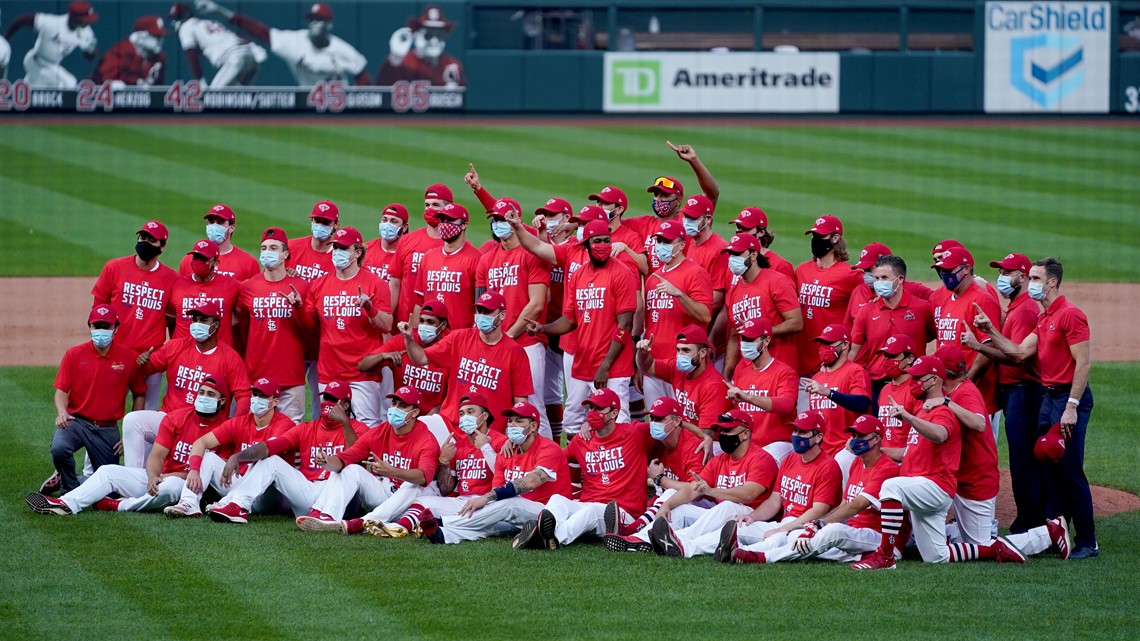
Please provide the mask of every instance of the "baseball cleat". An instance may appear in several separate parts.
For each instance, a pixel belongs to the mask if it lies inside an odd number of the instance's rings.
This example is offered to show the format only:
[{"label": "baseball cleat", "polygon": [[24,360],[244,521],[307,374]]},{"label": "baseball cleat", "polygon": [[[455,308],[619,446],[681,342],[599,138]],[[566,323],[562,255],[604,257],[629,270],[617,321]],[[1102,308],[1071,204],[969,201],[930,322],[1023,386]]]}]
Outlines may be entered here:
[{"label": "baseball cleat", "polygon": [[654,551],[651,544],[631,536],[627,536],[612,534],[605,534],[604,539],[605,545],[608,550],[615,552],[627,552],[648,553]]},{"label": "baseball cleat", "polygon": [[442,544],[446,543],[445,536],[441,528],[442,522],[433,513],[430,509],[424,509],[420,517],[420,523],[416,530],[417,537],[424,538],[433,544]]},{"label": "baseball cleat", "polygon": [[1023,564],[1027,562],[1026,556],[1007,539],[1004,537],[998,537],[992,545],[996,547],[996,554],[995,561],[999,563],[1014,563]]},{"label": "baseball cleat", "polygon": [[543,509],[539,514],[537,521],[538,535],[547,549],[554,550],[559,548],[559,543],[555,534],[556,528],[556,520],[553,514],[549,510]]},{"label": "baseball cleat", "polygon": [[[520,531],[512,541],[512,548],[517,550],[524,549],[537,549],[541,540],[537,534],[538,528],[538,524],[537,520],[525,522]],[[540,546],[545,549],[545,543]]]},{"label": "baseball cleat", "polygon": [[758,552],[750,551],[738,548],[734,548],[731,552],[727,561],[736,564],[762,564],[766,563],[766,558],[763,552]]},{"label": "baseball cleat", "polygon": [[214,507],[208,511],[209,516],[213,521],[221,523],[236,523],[243,524],[248,523],[249,512],[235,503],[230,503],[225,505]]},{"label": "baseball cleat", "polygon": [[1056,549],[1059,559],[1064,560],[1069,559],[1071,548],[1071,543],[1067,521],[1063,516],[1045,521],[1054,548]]},{"label": "baseball cleat", "polygon": [[202,512],[197,505],[187,502],[179,502],[181,503],[164,508],[163,513],[166,517],[173,519],[186,518],[198,518],[202,516]]},{"label": "baseball cleat", "polygon": [[53,472],[41,485],[39,489],[39,493],[48,496],[53,496],[61,489],[61,478],[58,472]]},{"label": "baseball cleat", "polygon": [[118,510],[121,499],[113,499],[104,497],[91,506],[98,511],[106,511],[117,512]]},{"label": "baseball cleat", "polygon": [[650,532],[649,537],[653,552],[659,555],[679,558],[684,556],[683,548],[670,525],[666,519],[659,517],[653,522]]},{"label": "baseball cleat", "polygon": [[852,563],[850,567],[857,570],[893,570],[897,568],[893,555],[889,557],[880,550],[876,550],[863,556],[859,561]]},{"label": "baseball cleat", "polygon": [[610,501],[605,508],[603,517],[606,535],[616,535],[621,533],[620,511],[616,501]]},{"label": "baseball cleat", "polygon": [[50,515],[69,515],[73,513],[69,507],[60,499],[51,497],[38,493],[29,493],[26,497],[26,502],[33,511],[39,514]]},{"label": "baseball cleat", "polygon": [[355,518],[353,519],[347,519],[340,521],[341,532],[346,535],[354,535],[364,531],[364,518]]},{"label": "baseball cleat", "polygon": [[363,530],[372,535],[381,538],[405,538],[409,536],[409,532],[402,526],[395,524],[387,524],[381,521],[368,519],[363,521]]},{"label": "baseball cleat", "polygon": [[719,542],[717,547],[713,554],[713,558],[715,562],[729,563],[734,561],[734,552],[738,549],[737,530],[738,524],[734,519],[725,523],[721,530]]},{"label": "baseball cleat", "polygon": [[311,510],[309,514],[305,516],[299,517],[295,521],[299,529],[303,531],[315,532],[320,531],[341,531],[341,527],[340,520],[334,519],[330,516],[315,510]]}]

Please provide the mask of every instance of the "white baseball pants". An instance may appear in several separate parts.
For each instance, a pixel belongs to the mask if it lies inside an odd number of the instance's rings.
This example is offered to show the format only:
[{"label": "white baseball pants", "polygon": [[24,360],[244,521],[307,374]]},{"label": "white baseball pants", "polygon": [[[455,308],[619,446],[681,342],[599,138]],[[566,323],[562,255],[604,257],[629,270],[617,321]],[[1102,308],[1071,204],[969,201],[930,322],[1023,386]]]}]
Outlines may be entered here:
[{"label": "white baseball pants", "polygon": [[518,529],[525,523],[535,519],[544,506],[540,503],[519,497],[513,497],[508,499],[491,502],[470,516],[466,517],[449,517],[443,520],[441,527],[446,543],[455,544],[465,541],[479,540],[491,536],[499,536]]},{"label": "white baseball pants", "polygon": [[879,531],[869,528],[854,528],[842,523],[831,523],[822,528],[810,540],[810,551],[805,554],[798,552],[793,545],[803,530],[796,530],[788,534],[784,545],[766,550],[751,546],[744,548],[753,551],[764,551],[766,563],[773,563],[817,558],[823,560],[847,563],[858,561],[863,555],[877,550],[882,540],[882,535]]},{"label": "white baseball pants", "polygon": [[950,496],[932,481],[924,477],[896,477],[885,481],[880,492],[880,502],[891,500],[899,501],[905,510],[909,511],[914,537],[924,561],[934,563],[948,563],[950,555],[946,537],[946,517],[952,502]]},{"label": "white baseball pants", "polygon": [[145,395],[144,409],[155,411],[159,410],[161,403],[163,372],[156,372],[146,377],[145,382],[147,387]]},{"label": "white baseball pants", "polygon": [[545,405],[562,405],[564,401],[564,381],[563,362],[566,355],[557,353],[547,348],[544,355],[546,375],[543,380],[541,388],[536,385],[536,389],[541,389],[543,393],[543,400]]},{"label": "white baseball pants", "polygon": [[719,543],[719,532],[725,523],[739,515],[751,513],[752,509],[746,506],[729,501],[724,501],[705,511],[690,526],[673,530],[682,545],[685,558],[690,558],[694,556],[712,554]]},{"label": "white baseball pants", "polygon": [[738,542],[742,548],[752,551],[764,551],[777,548],[785,544],[788,538],[787,532],[765,537],[768,532],[794,520],[794,518],[787,517],[778,522],[756,522],[746,525],[739,525],[737,529]]},{"label": "white baseball pants", "polygon": [[980,501],[966,499],[959,495],[954,497],[953,502],[958,533],[961,542],[978,545],[987,545],[993,540],[992,531],[992,524],[995,517],[996,501],[996,496],[988,500]]},{"label": "white baseball pants", "polygon": [[102,466],[77,488],[61,497],[73,513],[77,513],[113,493],[117,493],[124,498],[119,505],[119,511],[148,511],[159,510],[178,501],[184,483],[184,479],[174,476],[168,476],[159,483],[157,495],[152,496],[147,492],[148,481],[147,472],[140,468],[131,468],[114,464]]},{"label": "white baseball pants", "polygon": [[[568,499],[560,495],[553,495],[545,506],[554,516],[556,520],[555,535],[561,545],[568,545],[584,535],[590,533],[600,536],[605,535],[604,516],[606,504],[590,502],[585,503],[575,500]],[[618,508],[622,524],[632,523],[633,519],[625,510]]]},{"label": "white baseball pants", "polygon": [[346,467],[340,472],[331,474],[312,508],[337,519],[343,518],[349,502],[359,494],[362,508],[371,510],[364,518],[385,522],[388,522],[403,514],[407,509],[421,494],[438,495],[434,481],[427,488],[403,482],[398,489],[389,478],[375,476],[359,465],[354,464]]},{"label": "white baseball pants", "polygon": [[[212,451],[207,451],[203,456],[202,462],[199,470],[203,491],[213,486],[220,496],[225,497],[231,489],[242,477],[235,472],[229,484],[223,484],[222,473],[227,462]],[[179,502],[198,505],[202,497],[202,493],[196,493],[184,485],[180,497]]]},{"label": "white baseball pants", "polygon": [[45,61],[35,55],[35,49],[31,49],[24,57],[24,66],[26,73],[24,80],[32,87],[37,88],[67,90],[74,90],[77,86],[77,79],[59,64]]},{"label": "white baseball pants", "polygon": [[[383,392],[381,383],[376,381],[358,381],[349,383],[351,391],[351,408],[355,418],[371,428],[375,427],[386,420],[386,401],[384,412],[380,411]],[[320,383],[318,389],[322,393],[327,383]],[[319,407],[314,416],[319,416]]]},{"label": "white baseball pants", "polygon": [[304,385],[282,388],[279,396],[276,411],[286,415],[296,423],[302,422],[304,415],[304,409],[305,389]]},{"label": "white baseball pants", "polygon": [[244,44],[232,48],[223,54],[214,77],[209,84],[209,89],[247,84],[257,70],[257,64],[252,50],[248,44]]},{"label": "white baseball pants", "polygon": [[141,410],[127,413],[124,417],[122,427],[124,466],[132,468],[144,468],[146,460],[157,436],[161,421],[166,414],[160,411]]},{"label": "white baseball pants", "polygon": [[278,456],[271,456],[258,462],[247,470],[246,474],[235,481],[226,497],[218,503],[219,506],[234,503],[251,512],[260,498],[273,488],[286,499],[295,516],[306,515],[318,498],[327,481],[309,481],[302,472]]},{"label": "white baseball pants", "polygon": [[545,400],[546,357],[547,347],[541,343],[537,343],[524,348],[530,367],[532,382],[533,393],[528,396],[527,401],[539,410],[540,421],[539,434],[550,439],[552,435],[550,424],[544,408]]}]

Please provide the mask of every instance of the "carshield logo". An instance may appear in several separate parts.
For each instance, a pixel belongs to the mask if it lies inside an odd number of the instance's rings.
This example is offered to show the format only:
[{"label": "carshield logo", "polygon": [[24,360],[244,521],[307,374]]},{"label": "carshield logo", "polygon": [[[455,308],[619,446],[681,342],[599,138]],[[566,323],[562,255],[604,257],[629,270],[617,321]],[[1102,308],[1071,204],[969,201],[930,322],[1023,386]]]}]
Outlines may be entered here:
[{"label": "carshield logo", "polygon": [[660,102],[661,83],[660,60],[614,60],[612,64],[611,91],[612,103],[616,105],[635,104],[656,104]]},{"label": "carshield logo", "polygon": [[1084,58],[1084,47],[1080,38],[1051,33],[1012,38],[1010,42],[1010,76],[1012,87],[1042,107],[1050,108],[1056,105],[1066,96],[1080,88],[1084,81],[1084,71],[1081,65]]}]

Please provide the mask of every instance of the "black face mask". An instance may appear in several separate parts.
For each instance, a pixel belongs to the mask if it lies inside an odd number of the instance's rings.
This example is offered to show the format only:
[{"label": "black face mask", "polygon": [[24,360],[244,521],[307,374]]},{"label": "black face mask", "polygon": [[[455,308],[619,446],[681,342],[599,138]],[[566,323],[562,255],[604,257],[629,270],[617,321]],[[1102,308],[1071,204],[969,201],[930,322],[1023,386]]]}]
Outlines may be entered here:
[{"label": "black face mask", "polygon": [[144,262],[149,262],[161,254],[162,248],[141,240],[136,243],[135,250],[139,258]]},{"label": "black face mask", "polygon": [[741,435],[739,434],[732,435],[721,433],[718,437],[718,443],[723,451],[727,454],[731,454],[737,450],[741,444]]},{"label": "black face mask", "polygon": [[829,236],[821,238],[813,236],[811,240],[811,253],[816,259],[820,259],[829,253],[833,247],[834,244]]}]

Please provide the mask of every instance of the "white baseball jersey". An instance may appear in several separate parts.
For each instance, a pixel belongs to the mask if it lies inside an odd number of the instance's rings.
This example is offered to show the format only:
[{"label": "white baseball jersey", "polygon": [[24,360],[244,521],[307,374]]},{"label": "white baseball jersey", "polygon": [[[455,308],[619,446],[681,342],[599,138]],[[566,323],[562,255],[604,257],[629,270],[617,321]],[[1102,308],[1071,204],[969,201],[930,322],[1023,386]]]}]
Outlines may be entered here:
[{"label": "white baseball jersey", "polygon": [[178,29],[178,34],[183,51],[198,48],[207,60],[216,67],[221,67],[223,56],[233,48],[246,43],[239,36],[217,21],[190,17]]},{"label": "white baseball jersey", "polygon": [[349,80],[365,69],[367,62],[364,56],[341,38],[329,35],[330,44],[323,48],[316,48],[306,30],[288,30],[270,29],[270,46],[272,51],[286,61],[295,75],[299,86],[311,86],[325,80]]},{"label": "white baseball jersey", "polygon": [[[9,65],[11,54],[11,48],[8,42],[2,37],[0,37],[0,68],[6,69]],[[0,75],[0,80],[5,76]]]},{"label": "white baseball jersey", "polygon": [[86,52],[93,52],[96,47],[96,39],[92,29],[89,25],[83,25],[74,31],[68,28],[69,15],[57,15],[37,13],[34,19],[34,25],[38,35],[37,39],[32,49],[33,55],[45,63],[58,64],[77,47]]}]

